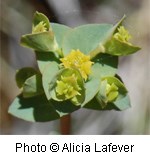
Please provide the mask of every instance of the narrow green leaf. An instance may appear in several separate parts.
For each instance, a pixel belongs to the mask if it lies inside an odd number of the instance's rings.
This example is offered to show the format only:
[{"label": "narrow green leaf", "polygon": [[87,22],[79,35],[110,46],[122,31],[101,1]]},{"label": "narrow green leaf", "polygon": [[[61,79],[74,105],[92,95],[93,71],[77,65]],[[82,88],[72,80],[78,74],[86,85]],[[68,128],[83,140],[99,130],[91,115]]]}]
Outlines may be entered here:
[{"label": "narrow green leaf", "polygon": [[23,85],[23,97],[29,98],[30,97],[36,96],[44,93],[44,91],[42,85],[42,76],[39,74],[35,74],[37,75],[34,75],[27,79]]},{"label": "narrow green leaf", "polygon": [[37,74],[37,71],[34,69],[30,67],[24,67],[26,68],[22,68],[16,71],[16,77],[15,75],[17,85],[19,88],[23,87],[23,85],[25,81],[25,80],[34,75]]}]

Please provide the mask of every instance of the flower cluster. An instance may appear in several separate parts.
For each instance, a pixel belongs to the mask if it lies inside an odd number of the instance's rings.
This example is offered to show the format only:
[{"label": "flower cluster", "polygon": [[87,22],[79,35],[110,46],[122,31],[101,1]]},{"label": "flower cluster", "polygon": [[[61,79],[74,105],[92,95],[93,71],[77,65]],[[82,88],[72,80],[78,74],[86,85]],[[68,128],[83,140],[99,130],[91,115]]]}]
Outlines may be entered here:
[{"label": "flower cluster", "polygon": [[66,99],[71,99],[78,95],[82,95],[79,93],[79,89],[80,91],[81,89],[77,82],[77,76],[74,75],[76,74],[72,74],[72,75],[67,77],[63,76],[61,76],[61,79],[56,81],[57,84],[56,89],[57,96],[61,98],[63,96],[64,96],[63,99],[68,100]]},{"label": "flower cluster", "polygon": [[65,57],[61,59],[60,59],[62,63],[62,65],[66,68],[74,68],[79,70],[81,74],[85,81],[87,80],[88,76],[91,72],[91,67],[93,63],[93,62],[90,61],[90,56],[88,55],[83,54],[78,48],[77,50],[73,50]]},{"label": "flower cluster", "polygon": [[106,90],[106,95],[109,103],[110,102],[111,102],[115,100],[118,96],[119,92],[118,93],[118,88],[113,82],[111,85],[107,83]]},{"label": "flower cluster", "polygon": [[57,119],[74,111],[80,108],[84,108],[100,110],[109,110],[113,109],[118,110],[123,110],[130,107],[130,102],[127,90],[120,77],[116,74],[118,66],[118,56],[133,54],[140,49],[129,42],[131,37],[130,33],[121,25],[125,17],[123,17],[116,25],[106,24],[93,24],[80,26],[75,28],[71,28],[67,26],[55,23],[50,23],[47,17],[43,13],[36,12],[33,19],[32,28],[32,33],[21,36],[21,45],[32,49],[35,51],[39,72],[30,67],[20,69],[16,74],[16,81],[18,86],[22,92],[14,101],[9,108],[9,112],[15,116],[27,120],[35,122],[36,121],[49,121]]},{"label": "flower cluster", "polygon": [[32,33],[34,34],[35,33],[46,32],[47,30],[46,25],[47,24],[42,21],[34,27]]},{"label": "flower cluster", "polygon": [[130,43],[129,42],[130,38],[131,40],[131,35],[129,33],[124,27],[125,26],[120,26],[117,30],[119,31],[113,35],[115,36],[112,36],[116,39],[125,43],[132,44]]}]

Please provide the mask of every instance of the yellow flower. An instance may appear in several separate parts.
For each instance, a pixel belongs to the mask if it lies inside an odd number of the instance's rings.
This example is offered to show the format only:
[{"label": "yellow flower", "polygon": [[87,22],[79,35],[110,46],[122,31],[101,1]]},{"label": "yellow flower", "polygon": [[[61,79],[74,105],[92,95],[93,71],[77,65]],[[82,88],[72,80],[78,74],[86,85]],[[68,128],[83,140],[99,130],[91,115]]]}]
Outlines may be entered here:
[{"label": "yellow flower", "polygon": [[77,76],[76,78],[75,74],[70,75],[72,76],[67,77],[61,76],[61,80],[57,80],[56,83],[57,83],[56,90],[57,96],[61,98],[62,96],[65,100],[75,98],[75,96],[80,95],[82,94],[79,93],[79,89],[80,91],[81,89],[78,84],[77,81]]},{"label": "yellow flower", "polygon": [[65,57],[61,59],[60,59],[62,63],[62,65],[66,68],[75,68],[79,70],[82,76],[86,81],[88,76],[91,72],[91,67],[93,63],[93,62],[90,61],[90,56],[84,55],[79,49],[77,50],[73,50]]},{"label": "yellow flower", "polygon": [[115,36],[113,36],[113,37],[120,41],[122,41],[122,42],[130,44],[129,41],[131,37],[131,36],[127,30],[122,26],[120,26],[117,30],[119,31],[113,35]]},{"label": "yellow flower", "polygon": [[47,24],[42,21],[34,27],[33,28],[32,34],[33,33],[34,34],[35,33],[46,32],[47,30],[46,25]]},{"label": "yellow flower", "polygon": [[113,101],[117,98],[119,93],[118,92],[118,88],[113,82],[111,85],[107,83],[106,89],[106,93],[108,102],[112,102]]}]

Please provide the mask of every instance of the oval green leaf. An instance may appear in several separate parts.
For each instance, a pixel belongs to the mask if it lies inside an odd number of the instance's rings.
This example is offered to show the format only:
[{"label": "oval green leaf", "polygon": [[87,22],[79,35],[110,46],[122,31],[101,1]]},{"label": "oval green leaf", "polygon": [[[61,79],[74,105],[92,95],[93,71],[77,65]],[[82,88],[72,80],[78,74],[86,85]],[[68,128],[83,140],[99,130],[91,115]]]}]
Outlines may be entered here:
[{"label": "oval green leaf", "polygon": [[102,77],[110,76],[114,76],[116,74],[118,66],[118,57],[109,55],[107,54],[100,54],[98,55],[92,60],[94,63],[92,67],[92,74],[91,72],[92,77],[95,77],[100,79]]},{"label": "oval green leaf", "polygon": [[26,47],[29,48],[30,48],[37,51],[48,52],[55,51],[53,52],[57,51],[58,47],[58,46],[54,37],[54,35],[52,31],[47,31],[49,32],[44,32],[32,34],[23,35],[21,38],[21,45]]},{"label": "oval green leaf", "polygon": [[26,68],[22,68],[16,71],[16,77],[15,75],[17,85],[19,88],[23,87],[23,85],[26,80],[27,79],[32,76],[38,73],[37,72],[35,69],[34,69],[30,67],[24,67]]},{"label": "oval green leaf", "polygon": [[91,25],[86,25],[80,26],[71,30],[67,34],[65,38],[64,37],[63,47],[63,51],[66,56],[73,48],[74,50],[78,49],[85,54],[87,54],[89,53],[96,48],[97,48],[98,45],[105,40],[108,36],[107,36],[110,30],[113,26],[109,24],[89,24]]},{"label": "oval green leaf", "polygon": [[23,85],[23,97],[27,98],[39,95],[44,93],[43,87],[42,84],[42,78],[41,74],[38,74],[34,75],[27,79]]},{"label": "oval green leaf", "polygon": [[32,122],[43,122],[52,121],[60,118],[65,115],[69,114],[78,109],[79,109],[79,107],[72,104],[71,102],[67,101],[63,102],[59,102],[53,101],[54,100],[48,101],[47,99],[44,95],[40,96],[36,96],[31,98],[24,98],[22,97],[24,96],[20,95],[16,97],[10,106],[8,112],[12,115],[21,119]]},{"label": "oval green leaf", "polygon": [[54,79],[54,77],[58,74],[59,68],[59,67],[58,63],[54,62],[50,63],[45,67],[45,68],[43,72],[42,78],[43,86],[47,99],[49,100],[51,99],[50,88],[50,84]]},{"label": "oval green leaf", "polygon": [[130,99],[128,95],[127,95],[121,99],[118,100],[113,103],[107,103],[107,105],[103,108],[97,100],[95,96],[89,103],[88,103],[83,107],[86,109],[101,111],[113,110],[122,111],[127,109],[131,107],[130,103]]},{"label": "oval green leaf", "polygon": [[92,100],[99,90],[100,82],[98,78],[91,78],[90,80],[85,83],[85,99],[82,105],[81,105],[83,108],[85,104],[86,105],[90,100]]},{"label": "oval green leaf", "polygon": [[51,26],[55,36],[56,40],[58,44],[59,48],[62,48],[63,41],[68,32],[72,29],[71,28],[67,26],[60,24],[55,23],[51,23]]},{"label": "oval green leaf", "polygon": [[[123,83],[118,79],[115,77],[109,76],[111,77],[105,77],[101,79],[100,87],[99,91],[96,96],[97,101],[99,102],[102,107],[102,108],[106,108],[104,107],[109,103],[113,103],[123,98],[127,95],[127,90]],[[114,90],[111,90],[108,96],[106,95],[107,93],[107,87],[108,83],[110,85],[115,85],[110,88]],[[112,102],[111,100],[112,98]]]},{"label": "oval green leaf", "polygon": [[36,51],[35,54],[36,52],[36,57],[39,69],[42,74],[43,74],[45,67],[49,64],[54,63],[58,64],[56,63],[60,63],[60,60],[57,58],[55,53],[51,52],[40,52]]},{"label": "oval green leaf", "polygon": [[133,46],[132,44],[128,44],[124,42],[122,42],[114,38],[113,38],[105,44],[105,47],[106,53],[117,56],[129,55],[134,53],[141,49],[140,47]]}]

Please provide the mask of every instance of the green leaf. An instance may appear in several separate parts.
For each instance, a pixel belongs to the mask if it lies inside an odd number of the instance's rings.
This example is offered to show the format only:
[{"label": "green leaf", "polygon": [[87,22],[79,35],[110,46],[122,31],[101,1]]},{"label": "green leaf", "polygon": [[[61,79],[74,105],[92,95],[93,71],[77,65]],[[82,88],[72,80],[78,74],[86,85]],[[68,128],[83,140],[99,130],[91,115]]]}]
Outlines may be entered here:
[{"label": "green leaf", "polygon": [[108,110],[114,109],[111,107],[111,109],[108,105],[108,104],[104,107],[106,108],[102,108],[102,106],[97,100],[95,96],[92,100],[87,103],[84,107],[85,109],[98,110],[102,111],[101,110],[103,111]]},{"label": "green leaf", "polygon": [[48,52],[55,51],[53,52],[57,51],[58,47],[58,46],[55,40],[54,35],[52,31],[47,31],[49,32],[44,32],[32,34],[23,35],[21,38],[21,45],[26,47],[29,48],[33,49],[37,51]]},{"label": "green leaf", "polygon": [[131,107],[130,102],[129,96],[127,95],[121,99],[118,100],[113,103],[107,103],[107,105],[103,108],[97,100],[96,97],[94,98],[88,103],[83,107],[86,109],[97,110],[102,111],[111,110],[115,110],[122,111],[127,109]]},{"label": "green leaf", "polygon": [[8,112],[12,115],[16,117],[20,118],[27,121],[36,122],[43,122],[55,120],[60,118],[61,117],[79,109],[79,108],[68,101],[62,102],[56,102],[52,100],[49,102],[44,95],[40,96],[36,96],[31,98],[24,98],[22,97],[24,96],[20,95],[16,97],[10,106]]},{"label": "green leaf", "polygon": [[80,106],[84,107],[85,103],[86,104],[91,100],[92,100],[99,90],[100,83],[100,79],[96,78],[92,78],[87,82],[85,84],[85,99],[82,105]]},{"label": "green leaf", "polygon": [[[108,38],[103,44],[105,48],[105,53],[106,53],[117,56],[127,55],[132,54],[136,52],[142,48],[133,45],[127,41],[120,41],[125,39],[121,39],[123,38],[128,37],[128,39],[131,37],[129,33],[124,27],[122,29],[124,30],[120,30],[119,28],[122,24],[122,23],[126,16],[122,16],[124,17],[114,26],[110,32],[110,36]],[[118,31],[118,28],[120,31],[122,33],[119,33],[120,39],[118,37],[114,37],[115,35]]]},{"label": "green leaf", "polygon": [[47,65],[44,70],[43,73],[42,79],[43,83],[43,87],[47,98],[49,100],[51,99],[50,88],[50,84],[53,80],[54,78],[57,74],[59,70],[59,66],[58,63],[54,62],[48,64]]},{"label": "green leaf", "polygon": [[60,63],[60,60],[56,57],[55,53],[51,52],[37,52],[36,50],[35,54],[36,52],[36,57],[38,65],[39,68],[41,73],[43,73],[46,66],[51,63]]},{"label": "green leaf", "polygon": [[[61,50],[62,46],[62,42],[65,35],[70,29],[70,28],[64,25],[57,24],[52,22],[50,27],[50,23],[48,19],[44,14],[36,12],[34,16],[32,28],[32,34],[23,35],[21,39],[21,45],[26,47],[34,49],[35,51],[46,52],[55,52],[62,53]],[[52,25],[52,29],[51,27]],[[37,32],[34,32],[35,31]]]},{"label": "green leaf", "polygon": [[[36,57],[40,71],[41,71],[42,74],[46,65],[52,62],[55,62],[60,63],[59,58],[58,60],[58,55],[56,53],[52,52],[40,52],[36,51]],[[59,48],[60,49],[62,48],[62,43],[64,38],[66,34],[70,29],[70,28],[64,25],[53,23],[51,23],[51,26],[55,36],[55,38],[58,44]],[[61,53],[61,50],[59,50],[60,51],[56,51],[59,52]]]},{"label": "green leaf", "polygon": [[114,102],[123,98],[127,95],[127,90],[123,83],[118,79],[115,77],[109,76],[111,77],[105,77],[101,79],[101,82],[99,91],[96,96],[97,101],[99,102],[103,109],[104,107],[105,109],[105,106],[109,103],[114,103]]},{"label": "green leaf", "polygon": [[72,49],[78,49],[84,53],[90,55],[92,59],[93,58],[98,54],[101,53],[105,53],[105,49],[104,45],[112,36],[115,31],[116,31],[117,27],[121,25],[123,20],[125,19],[125,16],[114,26],[110,24],[90,24],[77,27],[71,30],[67,34],[64,40],[63,47],[63,51],[66,56]]},{"label": "green leaf", "polygon": [[50,23],[48,18],[43,14],[36,11],[33,18],[33,20],[32,24],[33,22],[32,27],[32,32],[34,28],[41,22],[45,23],[45,27],[47,28],[47,32],[50,28]]},{"label": "green leaf", "polygon": [[51,26],[55,36],[56,40],[58,44],[59,48],[62,48],[63,41],[68,32],[72,29],[71,28],[67,26],[60,24],[55,23],[51,23]]},{"label": "green leaf", "polygon": [[78,49],[85,54],[87,54],[89,53],[96,48],[97,48],[97,46],[107,38],[107,35],[110,30],[113,26],[109,24],[92,24],[88,25],[85,25],[77,27],[71,30],[67,34],[65,38],[64,37],[63,47],[63,51],[66,56],[73,48],[74,50]]},{"label": "green leaf", "polygon": [[113,34],[117,32],[117,28],[122,25],[122,24],[126,17],[126,15],[124,15],[113,27],[110,31],[109,36],[109,38],[112,37]]},{"label": "green leaf", "polygon": [[107,32],[104,39],[100,42],[99,43],[96,48],[92,50],[89,54],[91,57],[92,58],[93,58],[100,53],[106,53],[117,56],[126,55],[128,55],[134,53],[139,50],[140,50],[140,48],[132,45],[133,44],[123,42],[113,37],[116,32],[118,32],[118,28],[122,25],[122,23],[124,20],[126,16],[123,16],[121,20],[115,25],[110,28]]},{"label": "green leaf", "polygon": [[51,104],[52,104],[56,111],[59,115],[59,117],[61,117],[69,114],[81,108],[79,107],[81,106],[77,106],[73,104],[73,103],[68,100],[60,102],[54,100],[50,100]]},{"label": "green leaf", "polygon": [[102,55],[100,54],[98,55],[92,60],[94,63],[92,67],[92,72],[91,74],[92,76],[100,79],[101,77],[110,76],[114,76],[116,74],[118,66],[118,57],[109,55],[108,54],[104,54]]},{"label": "green leaf", "polygon": [[42,122],[54,120],[59,118],[59,114],[57,113],[53,107],[47,100],[42,94],[42,96],[38,96],[31,98],[23,98],[22,94],[21,96],[20,94],[19,97],[18,95],[10,106],[8,112],[12,115],[16,117],[20,118],[27,121],[36,122]]},{"label": "green leaf", "polygon": [[[63,68],[65,69],[60,70],[59,73],[58,73],[50,84],[49,88],[52,99],[56,100],[57,101],[61,101],[65,100],[65,96],[58,97],[56,91],[57,82],[55,81],[59,81],[63,80],[61,78],[62,76],[66,78],[67,77],[69,77],[73,75],[74,74],[76,78],[77,76],[77,85],[81,88],[78,91],[79,95],[77,95],[74,97],[70,99],[73,104],[77,105],[81,105],[83,102],[85,98],[85,93],[84,82],[82,77],[80,73],[77,69]],[[69,81],[72,82],[74,81]]]},{"label": "green leaf", "polygon": [[117,100],[113,103],[116,107],[117,109],[121,110],[121,111],[131,107],[130,100],[129,96],[127,94],[126,96],[118,100]]},{"label": "green leaf", "polygon": [[105,80],[100,83],[100,88],[98,94],[96,96],[97,101],[99,102],[103,109],[107,104],[108,100],[107,99],[106,91],[107,85],[107,80]]},{"label": "green leaf", "polygon": [[131,45],[133,44],[128,44],[124,42],[122,42],[114,38],[113,37],[110,41],[105,44],[106,52],[106,53],[117,56],[127,55],[132,54],[136,52],[142,48]]},{"label": "green leaf", "polygon": [[35,74],[37,75],[34,75],[27,79],[23,85],[23,97],[29,98],[30,97],[39,95],[44,93],[44,91],[42,85],[42,76],[39,74]]},{"label": "green leaf", "polygon": [[125,86],[120,80],[115,77],[110,77],[112,76],[108,77],[104,77],[103,80],[105,80],[106,79],[108,84],[110,84],[114,83],[118,88],[119,95],[118,98],[119,99],[125,96],[127,93],[128,92]]},{"label": "green leaf", "polygon": [[58,50],[58,46],[56,41],[55,38],[54,34],[50,26],[50,23],[48,19],[44,14],[37,12],[34,15],[32,27],[32,34],[27,34],[22,36],[21,39],[21,45],[26,47],[29,48],[36,50],[34,51],[47,52],[54,52]]},{"label": "green leaf", "polygon": [[89,54],[91,58],[95,58],[99,53],[107,53],[105,45],[111,38],[115,32],[118,26],[120,26],[125,18],[125,14],[120,21],[115,25],[110,28],[107,32],[106,34],[105,32],[105,38],[99,42],[99,43],[96,48],[92,50]]},{"label": "green leaf", "polygon": [[37,72],[35,69],[34,69],[30,67],[24,67],[26,68],[22,68],[16,71],[16,77],[15,75],[17,85],[19,88],[23,87],[23,85],[26,79],[38,73]]}]

